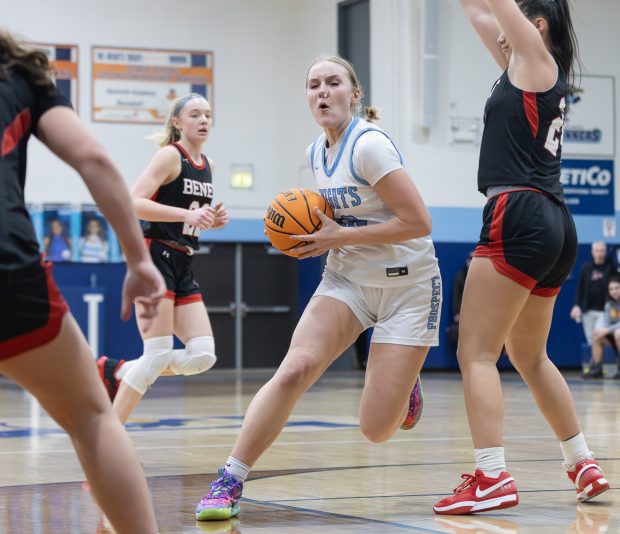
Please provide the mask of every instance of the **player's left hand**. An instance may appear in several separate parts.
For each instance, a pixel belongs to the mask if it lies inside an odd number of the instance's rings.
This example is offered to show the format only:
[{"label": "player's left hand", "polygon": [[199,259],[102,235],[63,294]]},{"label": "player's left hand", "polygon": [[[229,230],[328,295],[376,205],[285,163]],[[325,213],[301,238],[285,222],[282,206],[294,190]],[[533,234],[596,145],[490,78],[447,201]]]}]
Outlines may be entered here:
[{"label": "player's left hand", "polygon": [[334,248],[338,248],[344,245],[343,238],[345,229],[332,219],[326,216],[322,211],[315,207],[314,212],[319,218],[322,224],[321,229],[312,234],[304,235],[292,235],[291,239],[304,242],[306,243],[291,250],[291,254],[299,259],[320,256],[329,250]]},{"label": "player's left hand", "polygon": [[215,218],[213,223],[210,229],[215,229],[220,228],[226,225],[229,221],[228,213],[223,203],[220,202],[214,207],[215,211]]}]

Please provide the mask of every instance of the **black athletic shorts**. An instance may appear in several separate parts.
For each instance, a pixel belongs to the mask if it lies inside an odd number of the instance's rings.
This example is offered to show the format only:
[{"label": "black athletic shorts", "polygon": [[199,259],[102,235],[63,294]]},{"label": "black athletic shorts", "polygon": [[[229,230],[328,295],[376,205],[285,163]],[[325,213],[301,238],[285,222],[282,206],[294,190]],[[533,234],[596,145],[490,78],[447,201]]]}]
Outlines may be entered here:
[{"label": "black athletic shorts", "polygon": [[194,302],[202,302],[202,297],[198,283],[195,281],[192,269],[192,256],[180,249],[153,239],[145,239],[153,261],[155,265],[161,273],[166,284],[167,292],[166,297],[174,301],[175,306],[193,303]]},{"label": "black athletic shorts", "polygon": [[539,296],[553,296],[559,294],[560,287],[570,273],[576,259],[577,251],[577,237],[574,223],[567,206],[541,191],[527,189],[502,193],[489,198],[483,213],[483,226],[474,256],[490,258],[496,270]]},{"label": "black athletic shorts", "polygon": [[44,345],[53,340],[59,333],[63,317],[69,308],[53,280],[51,263],[40,261],[15,271],[0,271],[0,361]]}]

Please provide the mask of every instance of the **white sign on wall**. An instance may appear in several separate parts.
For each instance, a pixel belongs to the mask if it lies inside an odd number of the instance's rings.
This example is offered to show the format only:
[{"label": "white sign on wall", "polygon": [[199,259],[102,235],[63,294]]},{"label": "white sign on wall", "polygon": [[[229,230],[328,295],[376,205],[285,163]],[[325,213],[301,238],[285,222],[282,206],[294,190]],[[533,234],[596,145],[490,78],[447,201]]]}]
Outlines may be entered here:
[{"label": "white sign on wall", "polygon": [[569,109],[564,129],[562,156],[601,156],[611,158],[615,157],[615,78],[611,76],[589,76],[583,75],[575,80],[578,88],[569,100]]},{"label": "white sign on wall", "polygon": [[176,98],[185,96],[191,93],[197,93],[208,99],[213,107],[213,54],[210,52],[138,49],[106,47],[92,47],[92,77],[93,99],[92,117],[94,121],[144,123],[161,123],[165,120],[170,102]]}]

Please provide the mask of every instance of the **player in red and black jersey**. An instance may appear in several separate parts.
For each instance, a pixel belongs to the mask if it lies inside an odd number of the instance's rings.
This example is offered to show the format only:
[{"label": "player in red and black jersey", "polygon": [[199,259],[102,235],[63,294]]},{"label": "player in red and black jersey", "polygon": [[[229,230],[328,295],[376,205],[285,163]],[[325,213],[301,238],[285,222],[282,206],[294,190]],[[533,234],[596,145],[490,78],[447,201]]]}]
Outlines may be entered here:
[{"label": "player in red and black jersey", "polygon": [[503,443],[503,397],[496,363],[504,343],[512,362],[523,378],[560,443],[568,476],[575,485],[579,502],[586,501],[608,489],[609,485],[588,447],[579,426],[571,394],[564,379],[545,351],[556,297],[575,261],[577,246],[575,226],[564,201],[560,176],[562,132],[566,102],[572,83],[577,47],[567,0],[460,0],[466,15],[504,73],[493,87],[485,109],[485,124],[480,153],[478,189],[489,198],[483,214],[483,226],[466,281],[461,312],[458,358],[464,382],[465,403],[475,449],[476,471],[458,487],[453,495],[436,503],[434,511],[440,514],[463,514],[510,507],[519,503],[515,481],[506,470]]},{"label": "player in red and black jersey", "polygon": [[[130,206],[130,198],[122,178],[99,144],[53,85],[50,68],[45,54],[22,47],[9,34],[2,32],[0,36],[0,295],[0,372],[29,390],[49,413],[70,435],[95,497],[117,532],[153,534],[158,531],[143,472],[129,438],[110,407],[100,382],[89,347],[52,278],[50,265],[41,260],[37,240],[24,203],[24,192],[28,140],[33,133],[53,152],[79,173],[103,212],[119,236],[127,261],[127,272],[123,293],[122,317],[128,319],[132,300],[140,301],[141,320],[147,328],[156,313],[158,304],[164,293],[163,280],[153,264],[144,245],[137,219]],[[103,439],[107,447],[100,447]]]},{"label": "player in red and black jersey", "polygon": [[[202,153],[202,146],[206,142],[212,123],[212,111],[209,103],[203,96],[192,94],[172,101],[166,125],[159,143],[161,147],[138,179],[132,190],[134,205],[139,217],[144,221],[144,233],[154,262],[164,277],[167,288],[167,298],[161,305],[158,317],[147,333],[138,317],[138,324],[144,343],[143,355],[135,361],[119,362],[102,356],[98,361],[103,379],[113,400],[113,407],[124,423],[134,408],[150,386],[161,375],[192,375],[204,372],[212,367],[216,360],[213,334],[208,315],[192,271],[192,253],[198,249],[198,236],[200,231],[224,226],[228,221],[228,215],[222,203],[211,207],[213,197],[212,176],[213,162]],[[185,349],[173,350],[173,334],[185,344]],[[117,395],[115,390],[120,379]]]}]

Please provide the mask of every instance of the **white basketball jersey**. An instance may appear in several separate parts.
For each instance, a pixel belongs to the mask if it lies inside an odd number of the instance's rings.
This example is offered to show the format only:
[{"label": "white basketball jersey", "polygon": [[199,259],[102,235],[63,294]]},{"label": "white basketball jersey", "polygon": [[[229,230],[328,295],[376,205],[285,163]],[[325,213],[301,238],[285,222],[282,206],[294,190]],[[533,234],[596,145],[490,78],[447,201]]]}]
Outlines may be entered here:
[{"label": "white basketball jersey", "polygon": [[[333,208],[335,220],[342,226],[365,226],[391,220],[395,215],[376,193],[372,186],[390,172],[402,167],[402,158],[393,143],[383,131],[368,121],[355,117],[337,144],[326,150],[326,137],[323,133],[308,150],[307,155],[318,185],[319,192]],[[330,250],[327,260],[327,267],[353,282],[367,287],[390,287],[406,285],[425,280],[436,274],[437,262],[431,236],[427,236],[393,244],[348,246]]]}]

